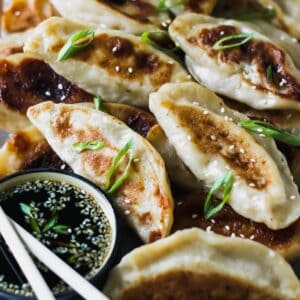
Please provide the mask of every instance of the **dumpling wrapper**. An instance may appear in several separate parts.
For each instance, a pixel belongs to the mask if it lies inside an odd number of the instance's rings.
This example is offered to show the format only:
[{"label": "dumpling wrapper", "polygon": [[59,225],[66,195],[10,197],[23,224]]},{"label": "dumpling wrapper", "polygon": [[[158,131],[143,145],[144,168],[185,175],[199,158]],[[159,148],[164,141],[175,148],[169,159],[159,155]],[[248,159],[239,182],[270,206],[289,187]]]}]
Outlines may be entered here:
[{"label": "dumpling wrapper", "polygon": [[87,25],[76,23],[66,19],[60,18],[51,18],[38,26],[34,31],[30,38],[25,43],[24,50],[41,56],[56,72],[84,90],[94,95],[101,95],[104,99],[108,99],[112,102],[126,103],[132,105],[147,107],[149,94],[157,89],[166,82],[180,82],[190,80],[190,77],[181,65],[162,52],[157,50],[142,42],[138,37],[117,31],[97,29],[95,37],[92,43],[87,47],[70,58],[62,62],[57,61],[58,54],[60,50],[72,34],[78,31],[88,28]]},{"label": "dumpling wrapper", "polygon": [[143,22],[136,18],[132,18],[128,15],[110,5],[101,1],[95,0],[67,0],[63,1],[59,0],[50,0],[56,8],[63,17],[68,18],[74,21],[79,22],[90,24],[96,27],[119,30],[129,33],[133,34],[138,35],[146,31],[153,30],[157,30],[158,26],[149,22]]},{"label": "dumpling wrapper", "polygon": [[221,299],[232,300],[241,299],[248,300],[259,299],[282,300],[295,300],[300,298],[300,286],[299,281],[291,268],[282,257],[266,247],[254,242],[236,238],[227,238],[197,229],[191,229],[178,232],[165,239],[138,248],[127,254],[115,268],[110,272],[108,280],[104,288],[104,293],[113,300],[143,299],[206,300],[217,300]]},{"label": "dumpling wrapper", "polygon": [[[191,73],[195,79],[213,91],[250,106],[256,109],[293,109],[300,110],[300,72],[290,55],[282,47],[283,43],[275,40],[269,38],[270,32],[269,26],[264,36],[261,22],[259,27],[249,23],[214,18],[202,15],[186,14],[176,18],[168,29],[172,38],[186,54],[186,63]],[[224,37],[241,33],[250,33],[254,35],[252,39],[241,47],[230,48],[224,51],[213,50],[213,45]],[[267,69],[270,64],[274,69],[272,73],[272,81],[268,80]]]},{"label": "dumpling wrapper", "polygon": [[[107,173],[113,159],[124,145],[132,139],[135,145],[134,156],[138,161],[132,165],[132,174],[116,192],[112,197],[112,202],[123,214],[144,242],[149,242],[169,235],[173,220],[173,201],[163,160],[150,143],[132,130],[127,125],[106,113],[77,105],[55,104],[51,102],[45,102],[32,107],[28,111],[28,116],[32,123],[39,129],[57,155],[72,168],[74,172],[88,178],[104,190]],[[100,140],[104,141],[106,146],[101,151],[87,151],[79,153],[74,149],[73,144],[80,141],[93,141]],[[118,172],[123,171],[129,158],[128,152],[121,164]]]},{"label": "dumpling wrapper", "polygon": [[50,66],[35,55],[24,53],[20,53],[0,58],[0,128],[9,132],[14,132],[27,127],[31,125],[26,116],[27,109],[31,106],[47,100],[51,100],[60,103],[73,103],[93,100],[93,96],[85,92],[72,83],[56,73]]},{"label": "dumpling wrapper", "polygon": [[230,206],[239,214],[254,221],[265,224],[270,228],[275,230],[287,227],[298,219],[300,215],[300,198],[298,190],[293,180],[285,158],[277,148],[273,140],[269,138],[251,134],[236,124],[240,121],[247,118],[239,113],[231,110],[224,105],[223,101],[212,92],[195,83],[183,83],[181,84],[168,84],[164,86],[156,93],[151,94],[149,104],[151,110],[179,156],[189,169],[205,186],[210,187],[230,170],[234,171],[234,183],[229,202]]}]

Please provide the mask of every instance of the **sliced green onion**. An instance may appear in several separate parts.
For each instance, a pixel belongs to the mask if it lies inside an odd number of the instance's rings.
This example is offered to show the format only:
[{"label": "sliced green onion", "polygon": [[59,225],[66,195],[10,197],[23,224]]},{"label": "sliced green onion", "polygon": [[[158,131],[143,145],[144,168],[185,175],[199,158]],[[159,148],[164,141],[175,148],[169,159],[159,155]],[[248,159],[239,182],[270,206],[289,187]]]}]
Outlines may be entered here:
[{"label": "sliced green onion", "polygon": [[96,96],[95,95],[94,100],[95,109],[100,111],[104,111],[103,101],[102,97],[98,96]]},{"label": "sliced green onion", "polygon": [[[213,49],[218,50],[216,51],[221,51],[226,49],[238,47],[244,44],[245,44],[253,38],[253,33],[241,33],[243,34],[239,34],[227,36],[223,38],[218,41],[213,45]],[[232,43],[231,44],[227,42],[231,42],[232,40]],[[236,40],[240,40],[241,41],[236,41]]]},{"label": "sliced green onion", "polygon": [[31,212],[31,207],[28,205],[24,203],[20,203],[19,205],[21,210],[22,210],[23,213],[31,218],[33,218],[32,211]]},{"label": "sliced green onion", "polygon": [[248,21],[260,19],[270,19],[275,17],[276,15],[276,13],[274,9],[262,9],[264,10],[256,11],[251,11],[244,13],[240,13],[236,15],[232,15],[231,18],[241,21]]},{"label": "sliced green onion", "polygon": [[249,130],[249,131],[257,133],[267,135],[265,136],[271,137],[278,141],[280,141],[290,146],[300,146],[300,136],[294,135],[288,132],[269,123],[261,121],[255,120],[249,120],[245,121],[242,121],[238,124],[242,127]]},{"label": "sliced green onion", "polygon": [[[118,153],[114,159],[109,169],[106,177],[105,188],[106,189],[108,194],[111,194],[115,192],[123,183],[127,178],[129,176],[129,172],[132,162],[134,158],[134,141],[130,140]],[[115,182],[115,183],[111,184],[111,179],[113,175],[117,169],[119,164],[128,151],[130,151],[130,156],[126,167],[123,173]]]},{"label": "sliced green onion", "polygon": [[73,144],[73,147],[80,153],[84,151],[91,150],[100,150],[105,147],[105,143],[103,141],[99,140],[94,140],[96,141],[92,141],[78,142]]},{"label": "sliced green onion", "polygon": [[183,6],[185,1],[183,0],[174,1],[170,0],[160,0],[157,6],[157,10],[162,11],[171,10],[169,9],[175,8],[181,6]]},{"label": "sliced green onion", "polygon": [[[205,219],[210,219],[221,211],[225,205],[229,200],[233,185],[233,171],[231,170],[226,173],[222,178],[218,179],[212,187],[206,199],[204,206],[204,211]],[[211,202],[213,197],[220,189],[223,189],[223,198],[221,202],[215,207],[213,207]]]},{"label": "sliced green onion", "polygon": [[70,227],[69,227],[65,225],[57,225],[55,226],[51,229],[54,229],[52,230],[59,234],[67,235],[71,233]]},{"label": "sliced green onion", "polygon": [[56,225],[56,224],[58,220],[58,214],[56,213],[54,213],[50,219],[45,225],[46,226],[44,226],[42,231],[45,232],[46,232]]},{"label": "sliced green onion", "polygon": [[159,30],[156,31],[146,31],[142,33],[141,37],[141,41],[159,50],[166,52],[174,52],[178,50],[179,48],[174,45],[174,47],[170,48],[169,47],[165,47],[161,45],[157,42],[154,40],[162,40],[166,39],[172,43],[173,44],[167,31]]},{"label": "sliced green onion", "polygon": [[69,58],[76,53],[90,45],[94,39],[95,35],[95,30],[93,29],[88,29],[80,31],[79,31],[72,35],[60,51],[58,55],[57,61],[63,61]]},{"label": "sliced green onion", "polygon": [[271,64],[269,65],[268,66],[266,70],[266,74],[267,80],[270,84],[273,80],[273,68]]}]

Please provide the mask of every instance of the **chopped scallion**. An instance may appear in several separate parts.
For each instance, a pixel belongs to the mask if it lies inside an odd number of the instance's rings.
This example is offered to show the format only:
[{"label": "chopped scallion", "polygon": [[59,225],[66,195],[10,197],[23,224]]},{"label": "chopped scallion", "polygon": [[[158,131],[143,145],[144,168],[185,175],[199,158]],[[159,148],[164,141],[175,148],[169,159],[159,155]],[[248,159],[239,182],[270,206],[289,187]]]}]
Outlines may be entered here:
[{"label": "chopped scallion", "polygon": [[168,31],[158,30],[156,31],[146,31],[142,33],[141,37],[141,41],[159,50],[166,52],[173,53],[177,51],[178,51],[178,47],[175,46],[170,38]]},{"label": "chopped scallion", "polygon": [[88,29],[80,31],[79,31],[72,35],[60,51],[58,55],[57,61],[63,61],[69,58],[76,53],[90,45],[94,39],[95,35],[95,30],[93,29]]},{"label": "chopped scallion", "polygon": [[[128,178],[131,165],[134,158],[134,141],[130,140],[118,153],[114,159],[109,169],[106,177],[105,188],[106,189],[108,194],[111,194],[115,192],[124,182],[127,178]],[[123,173],[112,185],[111,180],[111,179],[117,169],[119,164],[128,151],[130,151],[130,156],[127,164]]]},{"label": "chopped scallion", "polygon": [[[210,219],[221,211],[225,205],[229,200],[233,185],[233,171],[228,171],[224,176],[217,180],[210,190],[205,202],[204,207],[204,213],[205,219]],[[222,200],[217,206],[213,207],[212,204],[212,200],[213,196],[221,189],[223,189],[223,196]]]},{"label": "chopped scallion", "polygon": [[226,49],[238,47],[244,44],[245,44],[253,38],[253,34],[251,33],[241,33],[243,34],[239,34],[227,36],[223,38],[218,41],[213,45],[213,49],[218,50],[216,51],[221,51]]},{"label": "chopped scallion", "polygon": [[98,96],[96,96],[95,95],[94,100],[95,109],[100,111],[104,111],[103,101],[102,97]]},{"label": "chopped scallion", "polygon": [[100,150],[105,147],[105,143],[103,141],[99,140],[94,140],[96,141],[92,141],[78,142],[73,144],[73,147],[80,153],[84,151],[91,150]]},{"label": "chopped scallion", "polygon": [[273,68],[271,64],[269,65],[268,66],[266,70],[266,74],[267,82],[271,83],[273,80]]},{"label": "chopped scallion", "polygon": [[278,141],[280,141],[290,146],[300,146],[300,136],[295,135],[288,132],[269,123],[261,121],[255,120],[248,120],[246,121],[242,121],[238,124],[242,127],[252,132],[256,133],[263,134],[266,136],[271,137]]},{"label": "chopped scallion", "polygon": [[157,6],[157,10],[162,11],[170,10],[170,9],[185,5],[184,4],[184,0],[177,0],[179,1],[173,0],[175,1],[169,0],[160,0]]}]

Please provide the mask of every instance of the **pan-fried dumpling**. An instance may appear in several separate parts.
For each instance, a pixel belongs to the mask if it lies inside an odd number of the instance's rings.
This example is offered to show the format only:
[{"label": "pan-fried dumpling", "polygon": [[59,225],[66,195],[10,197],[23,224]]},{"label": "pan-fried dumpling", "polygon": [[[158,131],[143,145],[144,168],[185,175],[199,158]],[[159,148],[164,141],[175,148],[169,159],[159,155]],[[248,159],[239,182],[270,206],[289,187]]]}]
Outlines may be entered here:
[{"label": "pan-fried dumpling", "polygon": [[[144,241],[149,242],[168,235],[172,225],[173,213],[173,201],[163,160],[150,143],[117,119],[106,113],[78,105],[55,104],[51,102],[45,102],[32,107],[28,111],[28,116],[34,125],[39,129],[57,155],[72,168],[74,172],[88,178],[103,189],[108,189],[107,180],[113,160],[121,149],[130,141],[133,145],[132,152],[127,151],[120,163],[117,174],[113,175],[112,181],[117,180],[127,168],[129,164],[130,175],[112,195],[112,202],[123,214]],[[73,146],[75,142],[104,141],[104,148],[98,151],[86,151],[79,153]],[[131,164],[131,156],[135,156]]]},{"label": "pan-fried dumpling", "polygon": [[91,24],[97,27],[119,30],[129,33],[134,34],[140,34],[145,31],[154,30],[158,29],[157,25],[153,24],[148,21],[144,21],[139,18],[133,18],[129,15],[123,12],[108,4],[109,1],[87,0],[50,0],[62,16],[71,19],[75,21],[80,22]]},{"label": "pan-fried dumpling", "polygon": [[84,90],[95,95],[101,95],[104,99],[108,99],[113,102],[125,103],[138,106],[147,107],[149,94],[157,89],[166,82],[177,82],[186,81],[191,79],[181,65],[162,52],[157,50],[142,42],[138,37],[117,31],[98,29],[92,43],[80,52],[63,62],[58,62],[57,57],[60,50],[68,39],[73,33],[87,28],[86,25],[75,23],[66,19],[60,18],[51,18],[38,26],[25,44],[24,50],[40,55],[59,74],[77,85]]},{"label": "pan-fried dumpling", "polygon": [[[186,53],[186,63],[194,78],[210,89],[223,95],[246,104],[257,109],[295,109],[300,110],[300,71],[296,67],[291,57],[282,47],[282,43],[277,43],[270,39],[253,25],[246,23],[230,20],[218,19],[202,15],[186,14],[175,19],[169,29],[171,37]],[[237,34],[246,34],[250,40],[242,45],[222,50],[216,50],[212,47],[222,39]],[[242,42],[238,39],[227,43],[232,44]]]},{"label": "pan-fried dumpling", "polygon": [[190,229],[176,233],[169,237],[151,244],[140,247],[127,254],[115,268],[110,272],[108,280],[104,288],[104,293],[113,300],[137,299],[142,300],[150,299],[199,300],[218,300],[222,299],[231,300],[241,299],[248,300],[259,299],[282,300],[295,300],[300,298],[300,286],[299,281],[291,268],[280,255],[257,243],[237,238],[227,238],[211,233],[207,233],[198,229]]},{"label": "pan-fried dumpling", "polygon": [[11,132],[28,127],[30,124],[26,116],[26,112],[29,107],[40,102],[52,100],[56,102],[73,103],[87,101],[92,101],[93,97],[79,88],[75,85],[56,73],[50,66],[34,55],[24,53],[13,55],[0,59],[0,128],[9,132]]},{"label": "pan-fried dumpling", "polygon": [[164,86],[156,93],[151,94],[149,105],[158,122],[167,135],[168,139],[175,149],[178,155],[196,177],[206,185],[210,187],[230,170],[234,172],[234,183],[229,202],[233,209],[241,215],[254,221],[265,224],[270,228],[275,230],[287,227],[298,219],[300,215],[300,198],[297,187],[293,181],[285,158],[277,148],[273,140],[269,138],[251,134],[236,124],[246,117],[226,107],[221,99],[212,92],[195,83],[183,83],[181,84],[169,84]]}]

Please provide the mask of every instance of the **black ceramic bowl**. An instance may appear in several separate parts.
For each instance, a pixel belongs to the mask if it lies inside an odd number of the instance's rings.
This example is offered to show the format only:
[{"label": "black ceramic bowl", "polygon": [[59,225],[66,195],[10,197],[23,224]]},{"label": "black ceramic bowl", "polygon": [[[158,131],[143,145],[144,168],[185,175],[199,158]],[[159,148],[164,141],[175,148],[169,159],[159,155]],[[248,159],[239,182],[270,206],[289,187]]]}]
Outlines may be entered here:
[{"label": "black ceramic bowl", "polygon": [[[111,226],[111,244],[107,255],[100,269],[94,277],[90,281],[98,287],[102,286],[106,277],[107,273],[112,266],[116,257],[117,247],[118,228],[117,223],[116,216],[112,207],[105,196],[98,187],[83,177],[73,174],[54,170],[42,169],[33,169],[35,170],[26,171],[13,174],[0,180],[0,191],[6,190],[12,187],[29,181],[40,180],[48,180],[68,183],[85,191],[93,197],[99,204],[106,216]],[[31,300],[36,298],[29,296],[20,296],[0,289],[0,299],[11,300],[13,299],[18,300]],[[72,290],[59,294],[55,297],[60,300],[77,299],[82,299]]]}]

